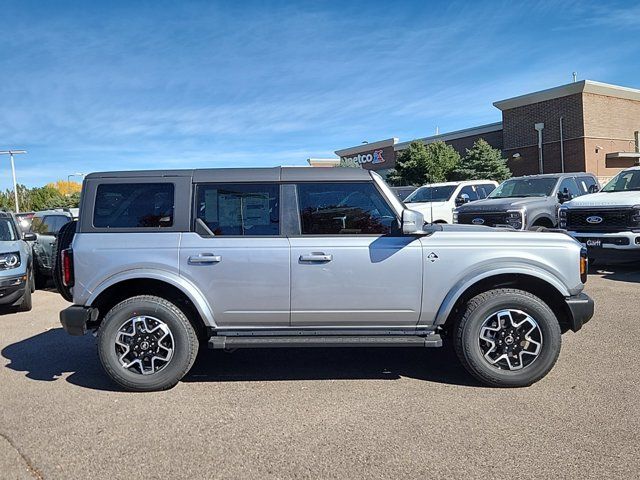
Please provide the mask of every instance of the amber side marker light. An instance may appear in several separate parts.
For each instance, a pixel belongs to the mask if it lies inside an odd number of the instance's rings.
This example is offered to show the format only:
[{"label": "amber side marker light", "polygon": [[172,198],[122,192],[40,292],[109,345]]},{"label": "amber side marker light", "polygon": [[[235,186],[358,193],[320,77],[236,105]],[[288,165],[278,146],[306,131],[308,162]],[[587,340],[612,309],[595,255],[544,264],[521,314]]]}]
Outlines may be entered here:
[{"label": "amber side marker light", "polygon": [[580,273],[581,281],[582,283],[586,283],[588,274],[588,261],[587,250],[586,248],[582,248],[580,254]]}]

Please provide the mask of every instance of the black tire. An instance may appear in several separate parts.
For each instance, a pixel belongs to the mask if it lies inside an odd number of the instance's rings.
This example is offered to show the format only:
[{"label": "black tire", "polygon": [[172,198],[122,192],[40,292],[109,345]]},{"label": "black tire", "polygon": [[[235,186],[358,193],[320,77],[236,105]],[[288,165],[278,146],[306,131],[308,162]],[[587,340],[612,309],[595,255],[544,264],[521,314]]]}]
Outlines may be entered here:
[{"label": "black tire", "polygon": [[[107,374],[118,384],[127,390],[139,392],[165,390],[174,387],[191,368],[197,356],[199,343],[195,330],[183,312],[174,304],[160,297],[145,295],[130,298],[119,303],[109,311],[100,326],[98,333],[98,352],[101,363]],[[146,315],[162,321],[169,329],[173,338],[173,357],[157,372],[144,375],[131,369],[127,369],[120,363],[115,341],[120,328],[132,318]]]},{"label": "black tire", "polygon": [[67,301],[72,302],[73,298],[71,290],[69,287],[65,286],[62,280],[61,252],[71,246],[76,231],[77,221],[71,221],[61,227],[56,237],[56,240],[52,249],[52,277],[57,290]]},{"label": "black tire", "polygon": [[30,277],[29,286],[32,293],[36,291],[35,272],[33,266],[31,269],[31,273]]},{"label": "black tire", "polygon": [[25,284],[25,292],[23,296],[22,302],[18,305],[18,310],[22,312],[31,311],[32,309],[32,291],[31,287],[33,283],[33,270],[29,269],[27,274],[28,278]]},{"label": "black tire", "polygon": [[40,270],[37,263],[37,260],[34,253],[33,261],[34,283],[36,289],[44,289],[47,285],[48,278]]},{"label": "black tire", "polygon": [[[561,330],[558,320],[547,304],[531,293],[515,289],[496,289],[479,294],[468,302],[462,316],[455,327],[454,344],[457,355],[465,368],[476,378],[486,385],[496,387],[518,387],[529,386],[544,377],[554,366],[561,349]],[[538,354],[531,363],[518,370],[502,369],[490,364],[485,358],[480,343],[480,333],[485,320],[495,313],[505,309],[512,309],[521,311],[530,316],[537,322],[542,336],[542,345]]]}]

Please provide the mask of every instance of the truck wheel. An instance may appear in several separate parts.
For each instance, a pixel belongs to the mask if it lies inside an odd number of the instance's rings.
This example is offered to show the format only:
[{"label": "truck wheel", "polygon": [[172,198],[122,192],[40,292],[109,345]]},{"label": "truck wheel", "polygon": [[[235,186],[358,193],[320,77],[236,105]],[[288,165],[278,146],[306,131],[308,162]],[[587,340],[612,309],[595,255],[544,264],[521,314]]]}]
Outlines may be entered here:
[{"label": "truck wheel", "polygon": [[183,312],[174,304],[160,297],[145,295],[130,298],[119,303],[108,312],[98,331],[98,354],[103,367],[109,376],[122,387],[131,391],[152,391],[169,389],[176,385],[191,368],[196,358],[199,343],[195,330]]},{"label": "truck wheel", "polygon": [[487,385],[497,387],[519,387],[531,385],[545,376],[555,364],[561,349],[561,330],[558,320],[548,305],[531,293],[515,289],[496,289],[479,294],[468,302],[462,317],[457,324],[455,330],[455,350],[464,367],[476,378]]},{"label": "truck wheel", "polygon": [[33,273],[32,269],[27,271],[27,279],[25,283],[25,289],[22,301],[19,305],[18,310],[22,312],[31,311],[32,309],[32,293],[33,277]]}]

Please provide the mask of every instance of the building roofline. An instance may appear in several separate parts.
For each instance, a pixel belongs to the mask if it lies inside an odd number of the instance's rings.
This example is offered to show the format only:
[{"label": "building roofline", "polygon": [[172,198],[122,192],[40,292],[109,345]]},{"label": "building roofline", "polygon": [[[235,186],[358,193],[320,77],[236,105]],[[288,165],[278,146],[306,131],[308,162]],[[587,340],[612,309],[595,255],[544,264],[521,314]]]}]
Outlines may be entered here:
[{"label": "building roofline", "polygon": [[502,111],[522,106],[562,97],[579,93],[587,93],[633,100],[640,101],[640,90],[632,88],[588,80],[583,80],[519,96],[497,101],[492,104]]},{"label": "building roofline", "polygon": [[393,137],[388,139],[378,141],[370,143],[367,143],[352,147],[344,148],[346,149],[336,150],[334,153],[340,157],[357,154],[363,152],[395,145],[398,141],[398,138]]},{"label": "building roofline", "polygon": [[395,151],[406,149],[414,141],[418,140],[428,144],[437,141],[449,141],[476,135],[502,130],[502,122],[494,122],[496,123],[487,124],[446,133],[398,143],[394,147]]}]

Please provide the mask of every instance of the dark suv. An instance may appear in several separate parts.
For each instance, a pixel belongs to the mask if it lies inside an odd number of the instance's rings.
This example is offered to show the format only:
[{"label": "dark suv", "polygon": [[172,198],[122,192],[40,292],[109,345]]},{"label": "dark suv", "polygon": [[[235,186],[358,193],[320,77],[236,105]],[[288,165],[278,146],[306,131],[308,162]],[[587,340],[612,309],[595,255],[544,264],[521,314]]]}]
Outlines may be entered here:
[{"label": "dark suv", "polygon": [[588,173],[566,173],[564,174],[550,174],[516,177],[505,181],[499,186],[485,199],[461,206],[454,211],[454,223],[494,226],[505,226],[520,230],[545,228],[555,228],[558,224],[557,210],[560,205],[567,201],[580,196],[599,191],[599,185],[595,176]]}]

